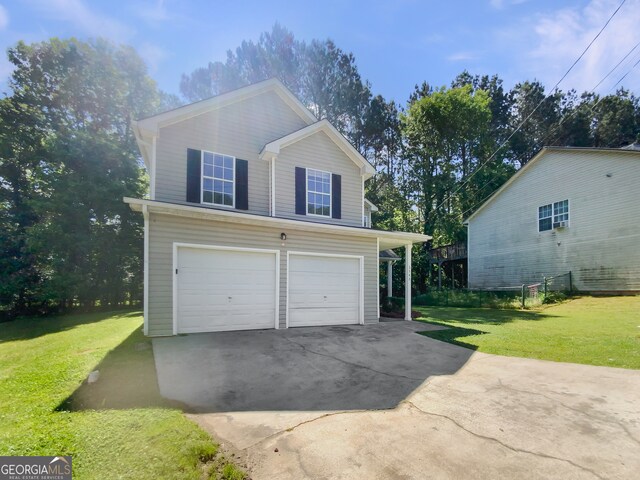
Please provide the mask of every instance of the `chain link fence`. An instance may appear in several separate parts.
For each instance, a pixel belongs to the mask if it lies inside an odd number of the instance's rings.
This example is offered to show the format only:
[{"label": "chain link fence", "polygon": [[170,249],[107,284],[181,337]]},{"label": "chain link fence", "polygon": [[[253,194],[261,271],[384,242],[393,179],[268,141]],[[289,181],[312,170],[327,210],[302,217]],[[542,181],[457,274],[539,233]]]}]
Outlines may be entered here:
[{"label": "chain link fence", "polygon": [[458,290],[450,289],[436,290],[417,296],[414,301],[415,305],[434,306],[477,307],[506,309],[527,308],[538,306],[544,303],[551,303],[563,298],[573,289],[571,271],[560,275],[544,277],[541,282],[532,284],[524,284],[498,287],[490,289],[476,290]]}]

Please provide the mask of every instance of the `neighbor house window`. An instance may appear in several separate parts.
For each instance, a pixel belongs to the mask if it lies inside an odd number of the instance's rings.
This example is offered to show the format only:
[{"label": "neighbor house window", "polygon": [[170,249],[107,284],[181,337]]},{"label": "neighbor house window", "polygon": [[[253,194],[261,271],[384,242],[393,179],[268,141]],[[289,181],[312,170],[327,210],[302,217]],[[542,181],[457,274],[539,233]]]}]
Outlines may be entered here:
[{"label": "neighbor house window", "polygon": [[551,204],[540,206],[538,210],[538,223],[540,232],[550,230],[562,222],[569,222],[569,204],[568,200],[562,200],[564,201],[555,202]]},{"label": "neighbor house window", "polygon": [[234,206],[234,182],[235,174],[234,169],[235,159],[230,156],[203,151],[202,166],[202,203],[229,206]]},{"label": "neighbor house window", "polygon": [[552,229],[552,206],[553,205],[550,204],[539,207],[538,219],[539,227],[540,232]]},{"label": "neighbor house window", "polygon": [[569,218],[569,205],[568,200],[564,200],[559,202],[555,202],[553,205],[553,223],[556,224],[560,222],[568,222]]},{"label": "neighbor house window", "polygon": [[331,173],[311,169],[307,169],[307,213],[311,215],[317,215],[331,217]]}]

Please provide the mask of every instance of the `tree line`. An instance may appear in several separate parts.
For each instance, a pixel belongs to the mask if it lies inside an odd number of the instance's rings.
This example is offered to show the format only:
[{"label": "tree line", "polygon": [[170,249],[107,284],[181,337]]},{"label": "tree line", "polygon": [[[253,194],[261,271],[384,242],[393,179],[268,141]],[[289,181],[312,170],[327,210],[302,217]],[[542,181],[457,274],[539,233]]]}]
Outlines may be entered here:
[{"label": "tree line", "polygon": [[[374,216],[374,228],[424,232],[434,236],[432,247],[465,240],[464,219],[544,145],[590,146],[619,148],[636,140],[640,131],[640,103],[633,93],[623,88],[605,96],[575,90],[547,92],[539,81],[522,81],[508,90],[500,76],[460,74],[447,86],[416,85],[402,106],[373,93],[371,84],[360,76],[354,56],[327,40],[300,41],[278,23],[255,42],[245,41],[224,58],[181,76],[179,97],[160,91],[132,47],[115,46],[103,40],[88,42],[56,39],[28,45],[21,42],[7,51],[14,69],[9,80],[10,92],[0,102],[0,310],[6,317],[78,308],[112,307],[142,301],[142,219],[122,202],[122,196],[142,197],[149,185],[131,129],[131,121],[181,104],[196,101],[272,77],[278,77],[320,119],[330,120],[376,168],[377,175],[367,183],[367,197],[380,208]],[[416,291],[428,287],[428,260],[425,248],[415,249],[414,274]]]}]

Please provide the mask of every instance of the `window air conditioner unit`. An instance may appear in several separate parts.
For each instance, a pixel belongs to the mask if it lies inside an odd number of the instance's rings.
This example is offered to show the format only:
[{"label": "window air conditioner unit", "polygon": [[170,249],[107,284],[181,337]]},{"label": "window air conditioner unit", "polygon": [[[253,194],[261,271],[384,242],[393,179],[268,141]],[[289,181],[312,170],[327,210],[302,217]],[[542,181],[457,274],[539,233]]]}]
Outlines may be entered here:
[{"label": "window air conditioner unit", "polygon": [[566,221],[559,221],[561,222],[557,222],[553,223],[553,229],[562,228],[568,227],[568,222]]}]

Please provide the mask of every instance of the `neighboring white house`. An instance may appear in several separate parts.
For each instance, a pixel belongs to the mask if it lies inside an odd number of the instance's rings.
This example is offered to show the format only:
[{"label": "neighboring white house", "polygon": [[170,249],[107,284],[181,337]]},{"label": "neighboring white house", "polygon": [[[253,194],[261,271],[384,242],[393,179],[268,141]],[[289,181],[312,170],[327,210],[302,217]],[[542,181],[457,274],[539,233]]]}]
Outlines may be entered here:
[{"label": "neighboring white house", "polygon": [[632,149],[545,147],[466,220],[468,228],[468,284],[470,289],[487,289],[539,282],[543,277],[572,272],[573,287],[578,290],[608,292],[640,291],[640,151]]}]

